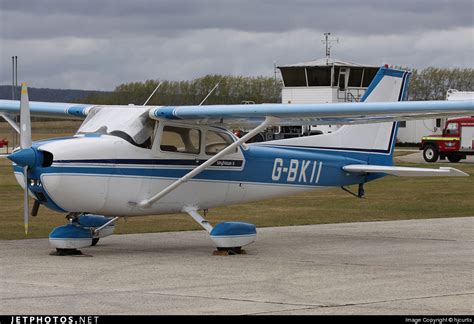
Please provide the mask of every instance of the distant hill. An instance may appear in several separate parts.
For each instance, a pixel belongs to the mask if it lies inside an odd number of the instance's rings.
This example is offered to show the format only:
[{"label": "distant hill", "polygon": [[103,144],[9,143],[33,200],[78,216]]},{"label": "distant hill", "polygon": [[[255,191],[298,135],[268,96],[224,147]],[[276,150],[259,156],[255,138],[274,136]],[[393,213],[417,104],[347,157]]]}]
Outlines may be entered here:
[{"label": "distant hill", "polygon": [[[94,95],[106,95],[112,92],[86,90],[64,89],[35,88],[28,87],[29,99],[32,101],[57,102],[77,102],[89,96]],[[0,85],[0,99],[12,99],[12,91],[10,85]],[[19,86],[16,92],[16,97],[18,100],[20,92]]]}]

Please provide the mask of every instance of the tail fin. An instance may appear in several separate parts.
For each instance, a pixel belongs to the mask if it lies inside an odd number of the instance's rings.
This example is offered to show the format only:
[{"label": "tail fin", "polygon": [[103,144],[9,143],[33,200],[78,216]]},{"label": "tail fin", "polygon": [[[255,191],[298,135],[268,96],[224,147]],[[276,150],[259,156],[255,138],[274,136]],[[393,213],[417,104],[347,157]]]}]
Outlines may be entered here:
[{"label": "tail fin", "polygon": [[403,101],[407,100],[407,87],[411,74],[411,72],[383,67],[381,67],[377,73],[361,99],[362,102],[384,102]]},{"label": "tail fin", "polygon": [[[382,160],[378,159],[377,163],[391,164],[393,147],[396,140],[397,122],[386,122],[382,123],[357,125],[347,125],[342,127],[333,133],[313,136],[279,140],[277,145],[300,146],[329,150],[363,152],[383,154],[387,156]],[[389,102],[407,100],[407,93],[408,83],[411,73],[405,71],[383,67],[381,67],[361,99],[361,101],[370,102]]]}]

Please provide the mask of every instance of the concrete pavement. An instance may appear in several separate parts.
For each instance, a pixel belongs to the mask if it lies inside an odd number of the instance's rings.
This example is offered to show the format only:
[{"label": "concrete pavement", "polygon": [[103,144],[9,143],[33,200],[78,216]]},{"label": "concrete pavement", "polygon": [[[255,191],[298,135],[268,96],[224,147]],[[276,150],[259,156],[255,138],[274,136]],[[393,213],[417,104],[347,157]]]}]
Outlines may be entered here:
[{"label": "concrete pavement", "polygon": [[[412,163],[423,163],[429,165],[433,164],[426,162],[423,158],[422,151],[414,151],[414,153],[396,157],[394,158],[396,163],[396,161]],[[472,155],[471,155],[466,157],[467,158],[462,160],[458,163],[464,164],[466,163],[470,164],[474,163],[474,156]],[[451,166],[455,167],[457,163],[451,163],[448,159],[442,160],[439,159],[436,163],[444,163],[448,165],[446,166]],[[412,151],[410,150],[406,150],[400,149],[397,151]]]},{"label": "concrete pavement", "polygon": [[52,250],[47,239],[8,241],[0,241],[0,314],[473,314],[474,284],[473,280],[474,258],[473,239],[474,217],[459,218],[301,226],[258,229],[257,243],[247,247],[247,255],[223,257],[211,255],[213,248],[205,232],[187,232],[117,235],[103,239],[95,248],[82,249],[88,256],[73,257],[69,256],[58,257],[47,255]]}]

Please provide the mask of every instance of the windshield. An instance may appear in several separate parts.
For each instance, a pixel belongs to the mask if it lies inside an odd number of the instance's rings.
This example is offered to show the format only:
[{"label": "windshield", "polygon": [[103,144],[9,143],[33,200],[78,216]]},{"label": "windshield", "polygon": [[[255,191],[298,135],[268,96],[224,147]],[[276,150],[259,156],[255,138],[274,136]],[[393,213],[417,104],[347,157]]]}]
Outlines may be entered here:
[{"label": "windshield", "polygon": [[445,134],[458,134],[458,124],[454,122],[450,123],[449,122],[445,130]]},{"label": "windshield", "polygon": [[134,145],[145,147],[150,147],[154,124],[148,115],[148,109],[136,107],[131,108],[117,107],[99,107],[95,109],[92,109],[78,130],[78,134],[98,133],[121,137]]}]

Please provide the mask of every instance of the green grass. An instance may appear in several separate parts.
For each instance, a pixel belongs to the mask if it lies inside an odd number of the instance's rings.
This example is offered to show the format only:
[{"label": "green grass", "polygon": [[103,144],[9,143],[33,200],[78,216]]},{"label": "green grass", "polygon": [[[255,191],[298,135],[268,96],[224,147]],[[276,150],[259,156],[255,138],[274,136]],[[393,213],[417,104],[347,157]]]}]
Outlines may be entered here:
[{"label": "green grass", "polygon": [[[474,216],[474,177],[439,177],[408,178],[386,177],[380,180],[366,184],[366,199],[358,199],[337,188],[320,191],[314,191],[290,197],[213,209],[209,211],[208,218],[211,223],[229,220],[237,220],[251,222],[260,227],[369,221]],[[0,239],[15,239],[24,238],[22,219],[22,205],[23,193],[13,176],[11,165],[6,159],[0,159]],[[138,233],[168,231],[195,230],[200,228],[188,215],[180,214],[130,218],[119,220],[116,233]],[[37,217],[31,217],[29,238],[46,237],[53,227],[65,224],[64,214],[54,212],[42,207]],[[63,123],[47,125],[55,132],[36,134],[37,138],[69,135],[73,133]],[[459,163],[449,164],[474,176],[474,164]],[[446,164],[411,164],[406,163],[398,165],[425,167],[433,167],[446,166]]]}]

